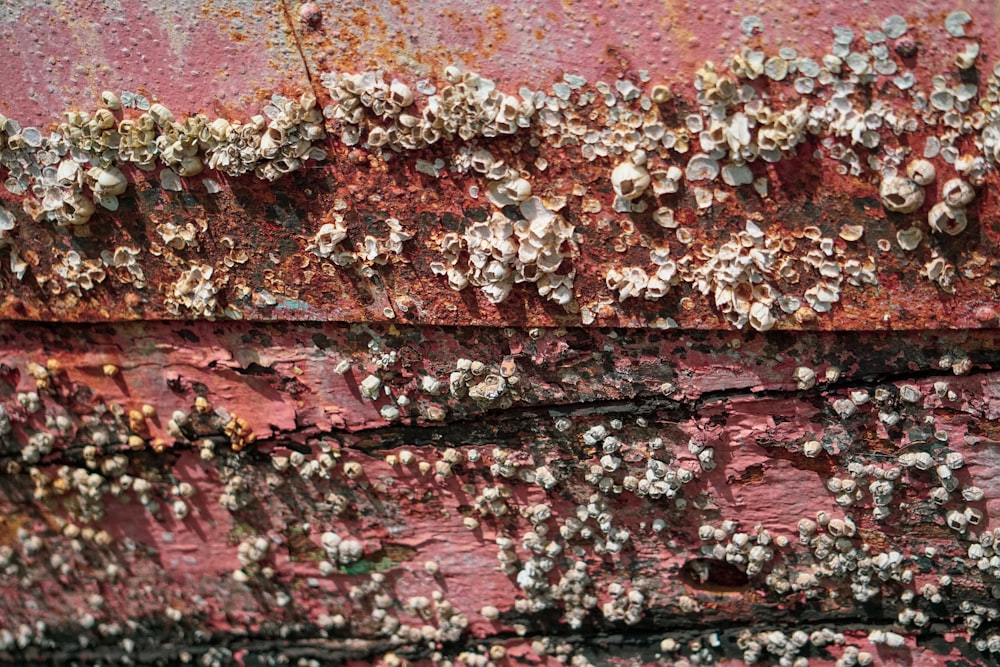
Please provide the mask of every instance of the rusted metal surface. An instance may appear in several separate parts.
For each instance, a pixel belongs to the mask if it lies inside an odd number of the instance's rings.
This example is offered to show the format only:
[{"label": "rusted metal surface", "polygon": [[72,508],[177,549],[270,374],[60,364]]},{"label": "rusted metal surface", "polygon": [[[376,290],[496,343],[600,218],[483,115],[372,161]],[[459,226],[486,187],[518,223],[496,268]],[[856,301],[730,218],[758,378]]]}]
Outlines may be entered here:
[{"label": "rusted metal surface", "polygon": [[300,91],[310,85],[294,40],[287,29],[287,20],[281,10],[251,2],[225,2],[185,0],[174,2],[146,1],[105,2],[28,0],[4,5],[0,12],[0,35],[4,39],[6,93],[0,104],[0,112],[29,126],[45,127],[60,120],[64,111],[95,109],[103,90],[130,91],[167,104],[178,113],[212,112],[230,116],[261,105],[275,92]]},{"label": "rusted metal surface", "polygon": [[[59,132],[89,160],[77,173],[33,176],[28,166],[6,202],[17,218],[6,235],[11,272],[5,272],[5,317],[78,321],[209,316],[269,320],[401,321],[418,324],[671,326],[709,328],[748,324],[746,314],[726,314],[711,258],[752,221],[769,265],[751,283],[768,288],[751,327],[798,329],[908,329],[994,326],[996,235],[991,227],[997,131],[991,101],[1000,94],[993,69],[995,9],[977,4],[958,38],[940,8],[879,6],[879,16],[851,17],[799,6],[786,23],[782,8],[757,16],[727,5],[670,9],[656,20],[670,33],[646,50],[652,6],[595,13],[584,7],[553,8],[389,5],[375,9],[319,3],[304,15],[298,5],[258,17],[257,10],[178,7],[185,20],[155,31],[125,8],[108,19],[145,48],[163,71],[130,59],[116,70],[86,69],[85,87],[60,78],[77,98],[14,96],[9,110],[50,128],[61,111],[94,111],[101,85],[133,106],[104,117],[149,125],[148,137],[99,155],[102,146],[120,141],[113,128],[92,139],[97,116],[72,116]],[[419,115],[434,91],[489,90],[478,70],[521,106],[519,125],[508,130],[466,119],[468,133],[428,128],[439,139],[417,150],[372,144],[374,135],[401,119],[361,109],[360,119],[344,120],[353,98],[335,100],[338,76],[377,67],[387,85],[398,76]],[[491,293],[483,283],[513,263],[477,267],[468,246],[476,224],[502,215],[506,225],[540,213],[558,217],[560,265],[549,274],[530,262]],[[84,42],[103,33],[28,7],[9,11],[8,40],[25,59],[70,30]],[[923,204],[904,214],[886,209],[880,186],[926,153],[939,174],[918,192]],[[329,118],[309,120],[312,152],[297,158],[299,121],[262,106],[271,93],[295,97],[312,92]],[[616,201],[614,168],[645,157],[656,179],[680,167],[671,184]],[[247,130],[246,166],[218,160],[223,148],[244,145],[197,130],[220,117],[253,125],[250,116],[262,108],[261,125]],[[694,82],[707,76],[746,86],[756,97],[698,107]],[[678,266],[664,288],[629,291],[613,275],[652,276],[651,250]],[[950,200],[944,188],[956,175],[972,183],[971,203],[959,206],[963,229],[932,206]],[[726,154],[724,136],[738,143],[749,114],[751,144],[698,171],[691,162],[698,152]],[[213,63],[218,69],[179,93],[158,77]],[[174,298],[209,270],[212,308]],[[103,255],[127,247],[145,274],[141,282]],[[730,59],[756,55],[769,74],[730,72]],[[6,163],[55,160],[30,147],[9,154]],[[324,250],[318,236],[328,223],[338,229],[336,248]],[[259,143],[268,122],[274,127],[281,153]],[[51,113],[47,124],[38,120],[28,101],[38,98]],[[142,111],[157,100],[173,109],[169,119]],[[244,99],[261,100],[247,109],[207,101]],[[889,15],[906,24],[904,32],[880,30]],[[843,35],[830,47],[831,27],[852,29],[850,44]],[[469,165],[476,150],[486,157],[482,175]],[[513,187],[516,195],[490,198],[489,189]],[[669,207],[671,220],[656,224],[652,213]],[[581,75],[587,84],[560,82],[561,73]],[[822,57],[856,55],[835,67]],[[721,165],[733,174],[701,180]],[[559,49],[581,55],[569,68]],[[767,150],[764,143],[785,138],[789,146]],[[800,65],[815,79],[784,72]],[[964,70],[955,64],[956,53],[974,64]],[[23,146],[25,136],[10,127],[6,133]],[[102,168],[110,185],[94,185]],[[115,212],[100,208],[109,195]],[[633,119],[642,131],[630,138]]]},{"label": "rusted metal surface", "polygon": [[993,665],[1000,650],[1000,532],[995,533],[998,395],[996,165],[1000,158],[1000,89],[996,5],[885,2],[872,9],[789,0],[763,8],[741,3],[401,2],[166,3],[125,1],[117,4],[24,2],[0,10],[11,85],[0,104],[0,318],[0,662],[72,664],[582,664]]},{"label": "rusted metal surface", "polygon": [[[665,3],[645,0],[599,5],[592,2],[527,2],[479,3],[449,0],[415,6],[397,1],[373,6],[324,0],[313,3],[323,16],[320,24],[296,23],[293,27],[312,72],[382,70],[410,77],[435,77],[445,66],[456,64],[481,73],[516,91],[522,84],[544,89],[568,72],[606,82],[647,69],[656,80],[688,85],[694,71],[706,61],[721,63],[746,45],[769,48],[793,47],[802,55],[817,56],[829,51],[833,26],[851,26],[858,30],[878,30],[886,17],[897,13],[907,20],[926,52],[951,56],[939,34],[946,15],[956,9],[965,9],[975,17],[974,33],[987,39],[983,46],[991,58],[996,45],[989,40],[996,20],[996,7],[988,2],[970,2],[954,7],[932,2],[903,2],[891,0],[863,8],[812,1],[788,1],[759,6],[748,3]],[[752,35],[747,35],[742,23],[746,17],[759,17]]]}]

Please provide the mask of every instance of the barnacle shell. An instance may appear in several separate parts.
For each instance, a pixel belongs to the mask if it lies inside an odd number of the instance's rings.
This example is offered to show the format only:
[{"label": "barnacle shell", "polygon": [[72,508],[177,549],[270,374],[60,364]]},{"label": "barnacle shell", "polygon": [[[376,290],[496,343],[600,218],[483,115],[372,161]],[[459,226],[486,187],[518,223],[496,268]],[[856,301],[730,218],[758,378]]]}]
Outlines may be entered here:
[{"label": "barnacle shell", "polygon": [[896,237],[899,246],[905,250],[913,250],[918,246],[923,238],[923,233],[915,227],[897,231]]},{"label": "barnacle shell", "polygon": [[917,159],[908,164],[906,170],[907,176],[918,185],[923,186],[928,185],[934,181],[936,177],[936,170],[933,164],[929,160],[923,159]]},{"label": "barnacle shell", "polygon": [[945,201],[941,201],[934,205],[928,213],[928,223],[932,230],[939,232],[943,232],[952,236],[960,234],[967,226],[967,216],[964,208],[952,206]]},{"label": "barnacle shell", "polygon": [[640,197],[650,184],[650,176],[644,166],[636,165],[632,160],[626,160],[613,169],[611,179],[613,188],[618,195],[624,199],[631,200]]},{"label": "barnacle shell", "polygon": [[99,196],[112,195],[116,196],[124,193],[127,187],[127,181],[124,175],[117,167],[110,166],[108,167],[94,167],[88,170],[87,174],[94,184],[92,188],[95,194]]},{"label": "barnacle shell", "polygon": [[884,179],[880,186],[880,198],[883,205],[887,210],[900,213],[910,213],[918,209],[924,203],[925,193],[923,188],[911,179],[896,176]]},{"label": "barnacle shell", "polygon": [[692,156],[688,163],[685,174],[687,180],[713,180],[718,176],[720,169],[718,162],[714,159],[703,153],[699,153]]},{"label": "barnacle shell", "polygon": [[975,192],[971,185],[962,179],[954,178],[944,183],[942,187],[941,196],[943,202],[953,207],[959,207],[968,205],[975,199]]}]

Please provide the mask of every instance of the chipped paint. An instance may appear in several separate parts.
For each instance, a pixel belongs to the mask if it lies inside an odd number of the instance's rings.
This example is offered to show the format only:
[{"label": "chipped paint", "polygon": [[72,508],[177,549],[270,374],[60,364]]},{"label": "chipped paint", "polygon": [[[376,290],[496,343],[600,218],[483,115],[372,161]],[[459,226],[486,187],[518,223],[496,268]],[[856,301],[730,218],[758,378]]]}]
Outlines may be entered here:
[{"label": "chipped paint", "polygon": [[994,194],[1000,134],[995,7],[885,3],[864,13],[800,1],[762,11],[748,6],[633,3],[596,10],[572,3],[473,5],[460,1],[364,6],[322,1],[264,9],[252,4],[118,2],[99,16],[38,2],[1,10],[16,90],[0,106],[1,255],[0,482],[0,661],[265,663],[440,664],[994,664],[1000,650],[995,461],[998,382]]},{"label": "chipped paint", "polygon": [[[866,632],[882,625],[905,636],[915,628],[894,618],[908,609],[963,635],[962,620],[990,614],[992,575],[967,561],[972,536],[991,530],[993,413],[982,400],[997,393],[995,335],[929,332],[916,350],[907,335],[833,334],[785,335],[669,334],[629,331],[446,329],[327,324],[304,327],[246,323],[219,329],[213,324],[25,328],[4,335],[6,391],[2,490],[6,629],[29,628],[27,641],[45,646],[47,634],[29,629],[79,623],[88,643],[123,632],[141,646],[148,634],[127,629],[93,631],[120,618],[142,618],[167,632],[272,633],[364,640],[375,653],[381,642],[427,624],[446,645],[516,627],[539,638],[556,628],[635,626],[659,642],[656,629],[695,617],[700,625],[667,634],[688,655],[699,630],[719,621],[754,628],[787,627],[782,610],[828,615],[806,630],[847,634],[826,640],[836,656],[848,648],[883,652],[835,620],[868,613],[873,594],[885,616],[870,615]],[[503,372],[515,388],[508,410],[478,401],[462,384]],[[930,495],[946,474],[933,466],[946,466],[956,481],[942,505]],[[802,364],[817,371],[815,388],[798,391],[794,375]],[[949,529],[953,512],[982,512],[976,527]],[[815,522],[844,541],[832,561]],[[480,614],[485,589],[499,616],[491,622]],[[368,375],[382,380],[371,399],[359,388]],[[873,564],[886,557],[901,559],[881,576]],[[29,607],[22,597],[36,585],[46,592]],[[726,647],[756,641],[724,631]],[[886,500],[874,489],[877,479],[891,480]],[[387,422],[381,407],[396,404],[400,417]],[[111,585],[120,576],[157,587]],[[913,603],[897,599],[906,590],[923,591]],[[423,598],[437,611],[420,621]],[[560,619],[555,627],[541,621],[548,609]],[[254,441],[235,442],[236,432],[254,433]],[[849,570],[843,558],[870,563]],[[395,650],[419,658],[415,645]],[[354,539],[351,555],[336,549]]]}]

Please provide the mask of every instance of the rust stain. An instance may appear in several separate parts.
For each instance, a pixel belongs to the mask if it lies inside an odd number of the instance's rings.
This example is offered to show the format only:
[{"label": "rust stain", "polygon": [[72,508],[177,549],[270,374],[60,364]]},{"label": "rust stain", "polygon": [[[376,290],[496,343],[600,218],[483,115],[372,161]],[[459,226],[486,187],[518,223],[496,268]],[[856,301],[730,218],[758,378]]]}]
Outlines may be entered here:
[{"label": "rust stain", "polygon": [[[614,2],[596,11],[565,0],[533,6],[393,2],[385,7],[315,3],[323,21],[271,23],[265,8],[203,11],[193,48],[173,30],[151,31],[144,66],[173,68],[182,60],[194,91],[221,84],[217,100],[179,94],[177,108],[154,107],[166,79],[122,72],[124,110],[77,117],[56,97],[76,153],[15,152],[46,139],[0,122],[6,189],[0,214],[2,316],[27,321],[0,327],[0,660],[34,659],[67,633],[114,658],[134,642],[154,642],[168,663],[178,638],[210,635],[233,662],[296,657],[397,665],[426,656],[463,664],[562,661],[627,635],[623,662],[717,661],[885,660],[905,652],[913,665],[939,662],[922,643],[979,664],[996,652],[995,480],[998,400],[996,173],[971,162],[991,138],[979,127],[956,139],[921,204],[904,213],[883,192],[946,124],[929,110],[927,125],[857,139],[829,118],[774,160],[749,158],[737,114],[754,115],[755,134],[806,96],[796,74],[736,78],[719,55],[742,56],[740,16],[725,6]],[[918,54],[899,58],[873,9],[868,25],[846,8],[787,3],[763,13],[768,29],[746,40],[779,69],[830,48],[802,24],[852,25],[854,47],[914,73],[918,90],[940,71],[957,96],[972,77],[954,74],[955,42],[940,32],[949,10],[892,6],[910,21]],[[881,73],[849,100],[853,112],[908,113],[918,101]],[[92,36],[78,17],[47,17],[79,40],[65,52],[47,36],[53,78],[67,100],[75,88],[62,72]],[[975,197],[946,211],[970,214],[967,230],[932,230],[929,212],[961,171]],[[989,58],[995,45],[984,39],[977,102],[990,114]],[[558,276],[572,284],[562,302],[537,273],[558,254]],[[79,62],[89,87],[140,57],[125,63]],[[92,145],[127,140],[137,123],[150,135],[111,159]],[[457,116],[421,126],[434,141],[406,134],[458,95]],[[991,33],[995,18],[976,8],[965,44]],[[837,275],[836,299],[809,299],[807,286]],[[315,79],[315,91],[288,48],[296,39]],[[766,101],[706,102],[732,88]],[[17,156],[42,160],[23,185]],[[662,61],[672,88],[655,92]],[[723,280],[742,265],[748,274],[735,286]],[[903,250],[914,227],[923,231],[917,248]],[[540,238],[548,249],[542,261],[529,261]],[[674,145],[640,142],[646,130]],[[26,31],[8,41],[32,49]],[[370,69],[385,75],[335,80]]]}]

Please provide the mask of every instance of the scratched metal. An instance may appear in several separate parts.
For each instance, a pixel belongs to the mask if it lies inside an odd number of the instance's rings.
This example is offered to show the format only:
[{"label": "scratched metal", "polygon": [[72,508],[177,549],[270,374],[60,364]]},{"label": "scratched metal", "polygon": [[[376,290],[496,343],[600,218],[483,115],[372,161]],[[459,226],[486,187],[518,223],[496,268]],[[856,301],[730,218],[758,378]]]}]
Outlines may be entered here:
[{"label": "scratched metal", "polygon": [[[706,59],[720,64],[744,45],[797,48],[800,55],[824,53],[831,43],[833,25],[877,28],[889,14],[900,13],[932,52],[945,46],[935,31],[953,7],[926,0],[911,2],[889,0],[862,6],[826,3],[821,0],[786,0],[766,3],[633,0],[614,3],[510,0],[490,3],[450,0],[414,4],[397,0],[377,4],[318,0],[322,18],[320,25],[294,24],[303,52],[314,71],[379,69],[414,76],[431,76],[450,64],[462,64],[516,90],[521,85],[544,87],[568,72],[605,82],[646,69],[656,81],[685,82]],[[975,0],[960,5],[975,17],[976,30],[985,37],[991,35],[997,20],[995,3]],[[762,30],[750,38],[741,31],[741,20],[748,16],[759,16]],[[987,59],[996,55],[996,41],[987,37],[983,45]]]},{"label": "scratched metal", "polygon": [[0,6],[0,36],[4,43],[5,93],[0,101],[0,112],[20,120],[22,124],[42,127],[59,120],[63,111],[95,108],[103,90],[136,92],[163,102],[178,112],[191,113],[199,111],[232,114],[261,104],[275,91],[304,89],[309,85],[299,52],[288,30],[281,4],[265,6],[251,1],[225,2],[212,0],[144,1],[25,0]]}]

